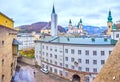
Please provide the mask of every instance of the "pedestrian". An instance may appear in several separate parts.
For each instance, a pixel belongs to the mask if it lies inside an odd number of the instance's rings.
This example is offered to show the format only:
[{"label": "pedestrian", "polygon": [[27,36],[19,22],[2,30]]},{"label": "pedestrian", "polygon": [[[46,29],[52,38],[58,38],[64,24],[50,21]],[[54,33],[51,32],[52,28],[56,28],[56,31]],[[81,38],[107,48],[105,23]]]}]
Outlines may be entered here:
[{"label": "pedestrian", "polygon": [[34,78],[35,76],[35,71],[33,72],[34,74]]}]

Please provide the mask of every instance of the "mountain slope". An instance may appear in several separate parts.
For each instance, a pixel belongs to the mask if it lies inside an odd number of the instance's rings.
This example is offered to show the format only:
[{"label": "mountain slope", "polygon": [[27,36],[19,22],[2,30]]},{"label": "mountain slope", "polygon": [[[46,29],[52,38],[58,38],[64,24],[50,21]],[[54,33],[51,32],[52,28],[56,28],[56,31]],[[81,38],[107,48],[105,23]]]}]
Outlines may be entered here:
[{"label": "mountain slope", "polygon": [[[49,22],[36,22],[38,23],[34,23],[30,25],[25,25],[19,26],[17,27],[21,29],[21,32],[30,32],[35,31],[36,32],[40,32],[41,29],[50,29],[51,23]],[[58,25],[58,30],[61,32],[66,32],[64,28],[62,26]]]}]

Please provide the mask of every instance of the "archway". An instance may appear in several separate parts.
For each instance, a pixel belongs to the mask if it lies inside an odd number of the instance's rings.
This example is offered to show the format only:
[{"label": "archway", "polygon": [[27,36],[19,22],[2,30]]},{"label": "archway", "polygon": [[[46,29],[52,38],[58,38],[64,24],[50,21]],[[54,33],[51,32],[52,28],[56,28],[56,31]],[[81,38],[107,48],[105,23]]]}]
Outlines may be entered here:
[{"label": "archway", "polygon": [[79,80],[81,80],[79,75],[75,74],[72,76],[72,82],[82,82]]}]

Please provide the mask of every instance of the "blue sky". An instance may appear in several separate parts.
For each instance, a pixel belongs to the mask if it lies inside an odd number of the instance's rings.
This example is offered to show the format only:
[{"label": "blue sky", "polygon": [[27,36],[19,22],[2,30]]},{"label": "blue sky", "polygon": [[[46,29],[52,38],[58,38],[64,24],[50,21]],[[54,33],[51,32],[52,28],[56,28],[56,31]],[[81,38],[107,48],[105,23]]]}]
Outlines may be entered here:
[{"label": "blue sky", "polygon": [[120,0],[11,0],[13,1],[7,0],[1,0],[0,3],[0,12],[4,13],[5,14],[11,18],[15,21],[15,26],[23,25],[26,24],[30,24],[36,22],[42,21],[46,21],[46,22],[50,21],[52,9],[53,4],[54,2],[56,12],[58,15],[58,24],[63,26],[67,26],[70,18],[72,20],[72,24],[75,25],[79,22],[80,18],[82,18],[84,26],[85,25],[103,26],[106,26],[107,19],[109,8],[112,12],[113,22],[120,20]]}]

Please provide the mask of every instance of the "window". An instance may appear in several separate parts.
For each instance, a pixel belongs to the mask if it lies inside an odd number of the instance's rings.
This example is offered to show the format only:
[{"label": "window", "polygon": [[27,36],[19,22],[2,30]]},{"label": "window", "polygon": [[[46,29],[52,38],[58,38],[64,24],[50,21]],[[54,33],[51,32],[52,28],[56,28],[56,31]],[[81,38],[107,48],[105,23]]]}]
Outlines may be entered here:
[{"label": "window", "polygon": [[86,64],[89,64],[89,59],[86,59]]},{"label": "window", "polygon": [[55,55],[55,59],[57,59],[57,55]]},{"label": "window", "polygon": [[62,71],[60,69],[59,73],[62,77]]},{"label": "window", "polygon": [[97,55],[97,51],[93,51],[93,54],[94,56]]},{"label": "window", "polygon": [[57,65],[57,62],[55,60],[55,65]]},{"label": "window", "polygon": [[104,56],[105,54],[105,52],[103,51],[101,51],[101,56]]},{"label": "window", "polygon": [[109,51],[109,55],[110,55],[112,51]]},{"label": "window", "polygon": [[50,63],[52,63],[52,60],[50,60]]},{"label": "window", "polygon": [[65,49],[65,53],[68,53],[68,49]]},{"label": "window", "polygon": [[52,72],[52,67],[50,67],[50,71]]},{"label": "window", "polygon": [[43,60],[44,62],[44,57]]},{"label": "window", "polygon": [[4,65],[4,59],[2,59],[2,65]]},{"label": "window", "polygon": [[71,58],[71,62],[74,62],[74,58]]},{"label": "window", "polygon": [[5,79],[5,76],[3,74],[2,76],[2,81],[6,80]]},{"label": "window", "polygon": [[44,56],[44,51],[43,54]]},{"label": "window", "polygon": [[4,41],[2,39],[2,45],[4,45]]},{"label": "window", "polygon": [[48,46],[46,46],[46,50],[48,50]]},{"label": "window", "polygon": [[46,59],[46,62],[48,62],[48,59]]},{"label": "window", "polygon": [[74,69],[74,67],[75,66],[71,65],[71,69]]},{"label": "window", "polygon": [[46,56],[48,56],[48,53],[46,53]]},{"label": "window", "polygon": [[85,55],[89,55],[89,51],[87,49],[85,52]]},{"label": "window", "polygon": [[78,59],[78,63],[81,63],[81,59]]},{"label": "window", "polygon": [[81,71],[82,69],[82,67],[78,67],[78,70]]},{"label": "window", "polygon": [[116,38],[119,38],[119,34],[116,34]]},{"label": "window", "polygon": [[97,68],[93,68],[93,72],[96,73],[97,73]]},{"label": "window", "polygon": [[46,69],[48,69],[48,65],[46,65]]},{"label": "window", "polygon": [[68,57],[65,57],[65,60],[68,61]]},{"label": "window", "polygon": [[60,63],[60,66],[62,66],[62,63]]},{"label": "window", "polygon": [[44,50],[44,46],[43,44],[43,48]]},{"label": "window", "polygon": [[65,64],[65,67],[68,68],[68,64]]},{"label": "window", "polygon": [[57,69],[54,69],[54,72],[57,73]]},{"label": "window", "polygon": [[50,57],[52,57],[52,54],[50,54]]},{"label": "window", "polygon": [[52,51],[52,48],[50,48],[50,51]]},{"label": "window", "polygon": [[74,50],[72,48],[71,50],[71,54],[74,54]]},{"label": "window", "polygon": [[97,64],[97,60],[93,60],[93,64]]},{"label": "window", "polygon": [[78,54],[81,54],[81,50],[78,50]]},{"label": "window", "polygon": [[101,60],[101,64],[102,66],[105,62],[105,60]]},{"label": "window", "polygon": [[89,72],[89,68],[86,68],[86,72]]},{"label": "window", "polygon": [[57,52],[57,49],[55,49],[55,52]]}]

